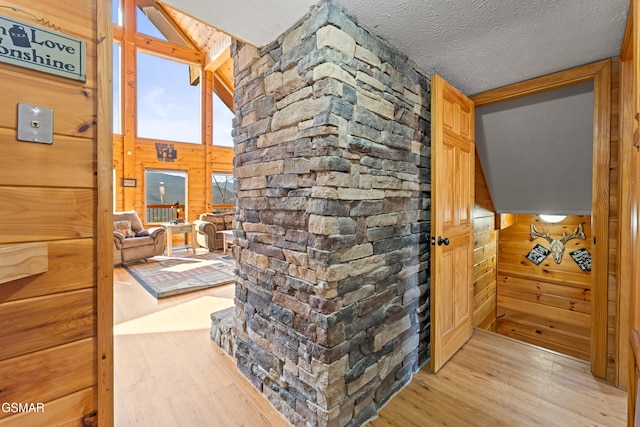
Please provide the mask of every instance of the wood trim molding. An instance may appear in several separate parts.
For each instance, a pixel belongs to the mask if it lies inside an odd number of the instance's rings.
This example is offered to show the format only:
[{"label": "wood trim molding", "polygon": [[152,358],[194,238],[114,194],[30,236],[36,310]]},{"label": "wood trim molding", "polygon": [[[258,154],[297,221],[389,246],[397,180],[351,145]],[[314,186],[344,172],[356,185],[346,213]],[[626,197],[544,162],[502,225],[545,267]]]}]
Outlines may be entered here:
[{"label": "wood trim molding", "polygon": [[543,76],[522,82],[473,95],[470,97],[475,103],[477,108],[483,106],[550,90],[583,82],[594,79],[596,74],[604,67],[610,64],[610,60],[604,60],[575,68],[548,75]]},{"label": "wood trim molding", "polygon": [[477,107],[491,104],[592,80],[594,84],[594,103],[592,205],[593,262],[592,271],[591,373],[606,379],[607,367],[607,340],[608,336],[607,319],[608,294],[609,182],[610,143],[611,91],[611,60],[606,60],[540,77],[471,96]]},{"label": "wood trim molding", "polygon": [[617,306],[616,311],[618,315],[616,322],[616,361],[618,365],[615,377],[615,384],[620,388],[625,390],[629,389],[629,370],[624,368],[629,365],[628,339],[630,326],[629,319],[632,299],[631,290],[633,258],[632,253],[633,249],[631,225],[632,221],[632,175],[633,161],[631,154],[634,150],[633,140],[633,60],[620,61],[619,94],[619,122],[618,175],[618,221],[617,270],[616,274],[618,282],[616,302]]},{"label": "wood trim molding", "polygon": [[633,13],[634,9],[633,5],[634,1],[630,1],[630,5],[624,34],[623,39],[621,46],[620,53],[620,57],[621,61],[625,61],[629,60],[633,58]]},{"label": "wood trim molding", "polygon": [[608,310],[608,263],[609,241],[609,214],[610,192],[609,184],[610,152],[611,87],[611,61],[606,61],[594,75],[594,137],[593,160],[592,195],[592,226],[594,261],[592,267],[592,302],[591,325],[591,370],[595,375],[605,378],[607,370]]},{"label": "wood trim molding", "polygon": [[96,273],[97,291],[97,358],[98,426],[110,426],[114,424],[114,364],[113,331],[113,239],[112,234],[113,210],[113,145],[112,126],[113,120],[112,87],[113,78],[112,67],[113,47],[112,0],[102,1],[96,0],[97,18],[97,100],[97,210],[97,269]]}]

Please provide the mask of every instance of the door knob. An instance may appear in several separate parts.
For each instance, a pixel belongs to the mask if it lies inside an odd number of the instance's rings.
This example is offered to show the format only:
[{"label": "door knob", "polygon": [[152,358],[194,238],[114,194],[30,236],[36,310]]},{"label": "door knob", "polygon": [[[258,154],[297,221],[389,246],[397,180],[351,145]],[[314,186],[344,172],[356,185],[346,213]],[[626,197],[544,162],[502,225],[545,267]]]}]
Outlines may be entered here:
[{"label": "door knob", "polygon": [[442,238],[442,236],[439,236],[437,241],[439,246],[443,244],[445,245],[449,245],[450,242],[448,238]]}]

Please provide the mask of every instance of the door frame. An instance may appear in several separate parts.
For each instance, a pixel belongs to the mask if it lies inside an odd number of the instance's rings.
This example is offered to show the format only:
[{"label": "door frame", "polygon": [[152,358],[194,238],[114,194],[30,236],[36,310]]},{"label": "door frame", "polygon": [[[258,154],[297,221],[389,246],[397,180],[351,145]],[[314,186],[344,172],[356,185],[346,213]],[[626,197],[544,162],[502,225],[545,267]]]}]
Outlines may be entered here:
[{"label": "door frame", "polygon": [[592,286],[591,343],[591,370],[594,375],[605,378],[607,373],[608,305],[609,215],[609,188],[611,96],[611,60],[605,60],[548,75],[470,96],[478,107],[593,80],[594,88],[593,158],[591,230],[593,235]]},{"label": "door frame", "polygon": [[113,235],[112,231],[113,215],[113,116],[112,85],[113,74],[112,69],[113,41],[112,0],[98,1],[94,2],[96,10],[97,40],[97,139],[96,162],[97,181],[96,232],[97,239],[96,258],[96,271],[97,293],[96,303],[97,339],[96,359],[97,377],[97,410],[98,426],[110,426],[114,424],[114,390],[113,313]]}]

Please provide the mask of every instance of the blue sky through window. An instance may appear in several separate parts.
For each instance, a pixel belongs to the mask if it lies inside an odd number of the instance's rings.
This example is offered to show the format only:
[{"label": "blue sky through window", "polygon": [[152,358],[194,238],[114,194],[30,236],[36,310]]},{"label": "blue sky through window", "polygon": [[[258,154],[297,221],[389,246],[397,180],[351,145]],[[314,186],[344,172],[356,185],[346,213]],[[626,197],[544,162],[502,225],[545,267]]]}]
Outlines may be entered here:
[{"label": "blue sky through window", "polygon": [[156,26],[151,22],[140,8],[136,6],[136,20],[137,32],[152,36],[162,40],[167,41],[166,36],[162,34]]},{"label": "blue sky through window", "polygon": [[[201,85],[193,86],[189,85],[189,65],[163,58],[152,54],[139,51],[137,55],[138,74],[137,79],[137,136],[145,138],[181,142],[202,143],[201,96]],[[213,93],[213,145],[233,147],[231,132],[234,113]],[[121,133],[120,122],[121,113],[120,92],[121,85],[119,77],[121,64],[119,45],[114,44],[113,66],[114,80],[114,133]],[[136,8],[137,32],[167,40],[139,8]],[[122,16],[119,12],[120,0],[113,0],[113,23],[121,23]]]},{"label": "blue sky through window", "polygon": [[213,95],[213,144],[218,146],[233,147],[232,130],[232,122],[235,114],[230,110],[214,92]]},{"label": "blue sky through window", "polygon": [[137,133],[139,137],[180,142],[201,143],[202,138],[200,86],[191,86],[189,82],[189,68],[187,64],[166,59],[139,51],[137,55],[138,74],[137,79]]},{"label": "blue sky through window", "polygon": [[121,1],[119,0],[113,0],[112,3],[112,15],[113,23],[122,26],[120,10],[120,5]]}]

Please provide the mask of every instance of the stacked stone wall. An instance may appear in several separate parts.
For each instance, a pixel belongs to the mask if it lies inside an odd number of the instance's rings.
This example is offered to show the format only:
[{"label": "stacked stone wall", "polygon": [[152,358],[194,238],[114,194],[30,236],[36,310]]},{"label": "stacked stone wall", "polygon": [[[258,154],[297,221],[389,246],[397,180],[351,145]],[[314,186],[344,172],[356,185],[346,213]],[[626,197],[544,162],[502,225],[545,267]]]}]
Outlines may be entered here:
[{"label": "stacked stone wall", "polygon": [[402,386],[428,357],[429,225],[430,212],[429,79],[396,50],[357,24],[337,3],[330,1],[318,5],[307,17],[269,46],[259,49],[237,42],[232,48],[235,70],[234,172],[237,192],[234,257],[238,260],[235,321],[237,366],[293,425],[330,426],[359,425],[371,417]]}]

